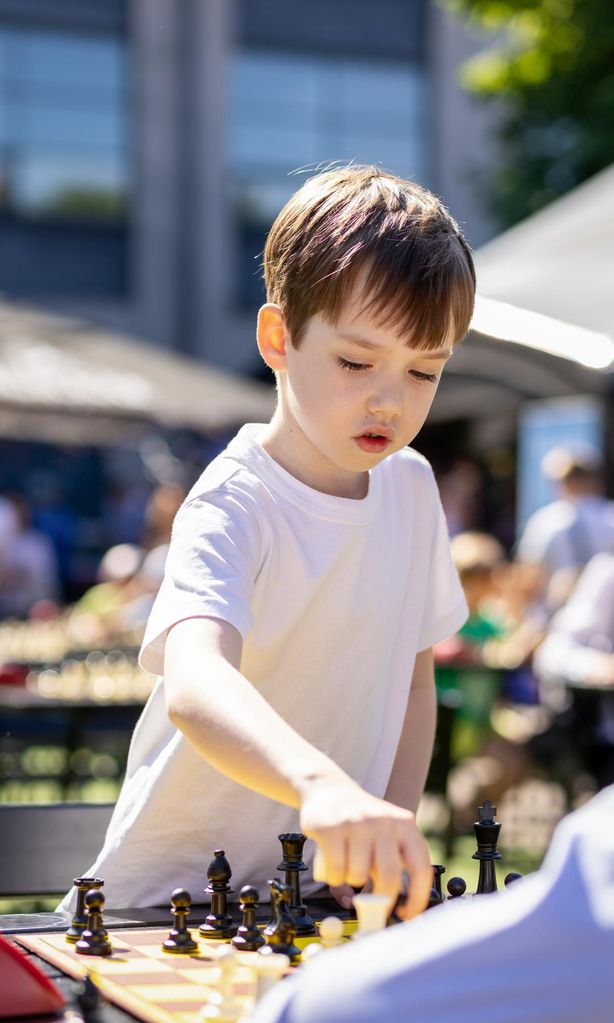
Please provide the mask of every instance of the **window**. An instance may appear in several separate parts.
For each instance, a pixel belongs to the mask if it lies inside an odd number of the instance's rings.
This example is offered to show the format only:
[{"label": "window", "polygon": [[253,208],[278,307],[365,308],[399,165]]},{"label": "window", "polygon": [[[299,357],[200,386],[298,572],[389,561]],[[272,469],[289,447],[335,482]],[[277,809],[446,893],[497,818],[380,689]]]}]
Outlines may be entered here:
[{"label": "window", "polygon": [[236,56],[233,77],[230,153],[232,166],[233,199],[241,244],[241,303],[248,305],[257,304],[263,296],[258,263],[267,231],[278,210],[309,172],[332,161],[374,163],[408,178],[424,180],[426,156],[425,75],[422,66],[303,55],[284,55],[267,52],[247,51]]},{"label": "window", "polygon": [[3,222],[0,243],[0,287],[18,294],[116,294],[122,290],[128,190],[127,113],[127,56],[125,40],[120,36],[44,28],[0,25],[0,217]]}]

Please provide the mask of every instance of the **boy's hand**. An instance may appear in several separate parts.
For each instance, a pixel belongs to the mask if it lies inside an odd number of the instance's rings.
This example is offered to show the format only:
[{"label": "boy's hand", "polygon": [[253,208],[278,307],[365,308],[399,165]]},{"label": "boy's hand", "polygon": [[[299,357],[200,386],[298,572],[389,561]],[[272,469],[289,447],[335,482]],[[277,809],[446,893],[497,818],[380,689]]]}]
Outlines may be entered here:
[{"label": "boy's hand", "polygon": [[[410,872],[409,896],[402,912],[407,920],[422,911],[427,904],[433,880],[428,847],[417,827],[413,813],[371,795],[352,782],[336,785],[329,782],[318,785],[306,794],[301,807],[301,829],[318,844],[314,868],[314,878],[338,889],[342,886],[361,887],[371,878],[374,892],[388,895],[393,906],[402,886],[402,876],[404,869]],[[344,891],[337,894],[348,896],[349,892]]]}]

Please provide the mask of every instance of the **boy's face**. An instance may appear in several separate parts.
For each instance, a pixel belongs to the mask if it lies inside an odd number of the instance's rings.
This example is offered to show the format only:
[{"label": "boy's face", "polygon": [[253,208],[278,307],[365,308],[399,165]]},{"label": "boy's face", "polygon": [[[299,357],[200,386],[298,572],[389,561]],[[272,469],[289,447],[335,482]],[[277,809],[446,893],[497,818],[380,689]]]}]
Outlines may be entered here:
[{"label": "boy's face", "polygon": [[298,350],[290,344],[277,306],[264,306],[259,324],[259,346],[265,360],[278,376],[279,406],[263,440],[264,447],[290,472],[315,489],[340,496],[359,498],[367,493],[369,469],[413,440],[427,418],[443,368],[452,351],[452,340],[446,341],[437,352],[409,348],[393,327],[379,325],[363,308],[364,294],[357,285],[335,327],[318,314],[309,319]]}]

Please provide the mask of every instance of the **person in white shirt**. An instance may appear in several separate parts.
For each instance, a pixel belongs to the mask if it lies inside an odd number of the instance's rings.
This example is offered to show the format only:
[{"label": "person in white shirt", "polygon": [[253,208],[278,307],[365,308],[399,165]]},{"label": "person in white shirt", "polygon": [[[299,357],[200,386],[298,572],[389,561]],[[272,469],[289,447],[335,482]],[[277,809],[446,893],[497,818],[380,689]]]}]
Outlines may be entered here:
[{"label": "person in white shirt", "polygon": [[518,542],[516,556],[518,562],[536,569],[536,589],[542,610],[547,620],[564,605],[581,571],[595,555],[601,552],[614,553],[614,503],[604,496],[602,490],[602,460],[599,452],[592,446],[580,443],[550,450],[542,461],[542,472],[558,493],[557,499],[536,511],[528,520]]},{"label": "person in white shirt", "polygon": [[406,912],[410,917],[424,907],[431,887],[430,853],[414,819],[430,762],[435,726],[435,696],[431,646],[461,626],[467,609],[451,558],[446,526],[431,469],[423,458],[407,448],[426,418],[446,362],[470,323],[475,286],[472,258],[455,222],[434,196],[375,167],[350,166],[315,176],[284,207],[270,232],[264,257],[268,301],[259,312],[257,334],[260,353],[277,378],[278,404],[270,424],[246,426],[196,483],[175,520],[164,579],[146,629],[140,663],[161,677],[134,733],[125,780],[102,851],[91,871],[104,878],[108,906],[161,904],[179,884],[200,898],[213,849],[224,849],[232,867],[235,893],[246,883],[258,885],[263,899],[279,856],[278,833],[302,830],[312,840],[305,849],[309,864],[319,852],[303,891],[328,884],[343,906],[369,877],[377,890],[395,899],[407,868],[413,881]]},{"label": "person in white shirt", "polygon": [[250,1023],[377,1023],[389,1020],[424,1023],[612,1023],[614,999],[614,785],[559,823],[540,871],[495,894],[451,900],[411,921],[323,953],[267,994],[250,1017]]}]

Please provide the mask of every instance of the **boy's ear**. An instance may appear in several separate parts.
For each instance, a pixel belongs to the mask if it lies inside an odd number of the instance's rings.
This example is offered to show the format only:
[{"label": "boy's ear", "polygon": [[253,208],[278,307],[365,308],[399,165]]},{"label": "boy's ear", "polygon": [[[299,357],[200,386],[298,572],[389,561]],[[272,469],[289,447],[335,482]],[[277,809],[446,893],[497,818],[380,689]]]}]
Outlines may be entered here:
[{"label": "boy's ear", "polygon": [[260,353],[264,361],[274,372],[285,368],[286,358],[286,347],[289,342],[281,309],[277,304],[267,303],[259,309],[257,324],[257,342]]}]

